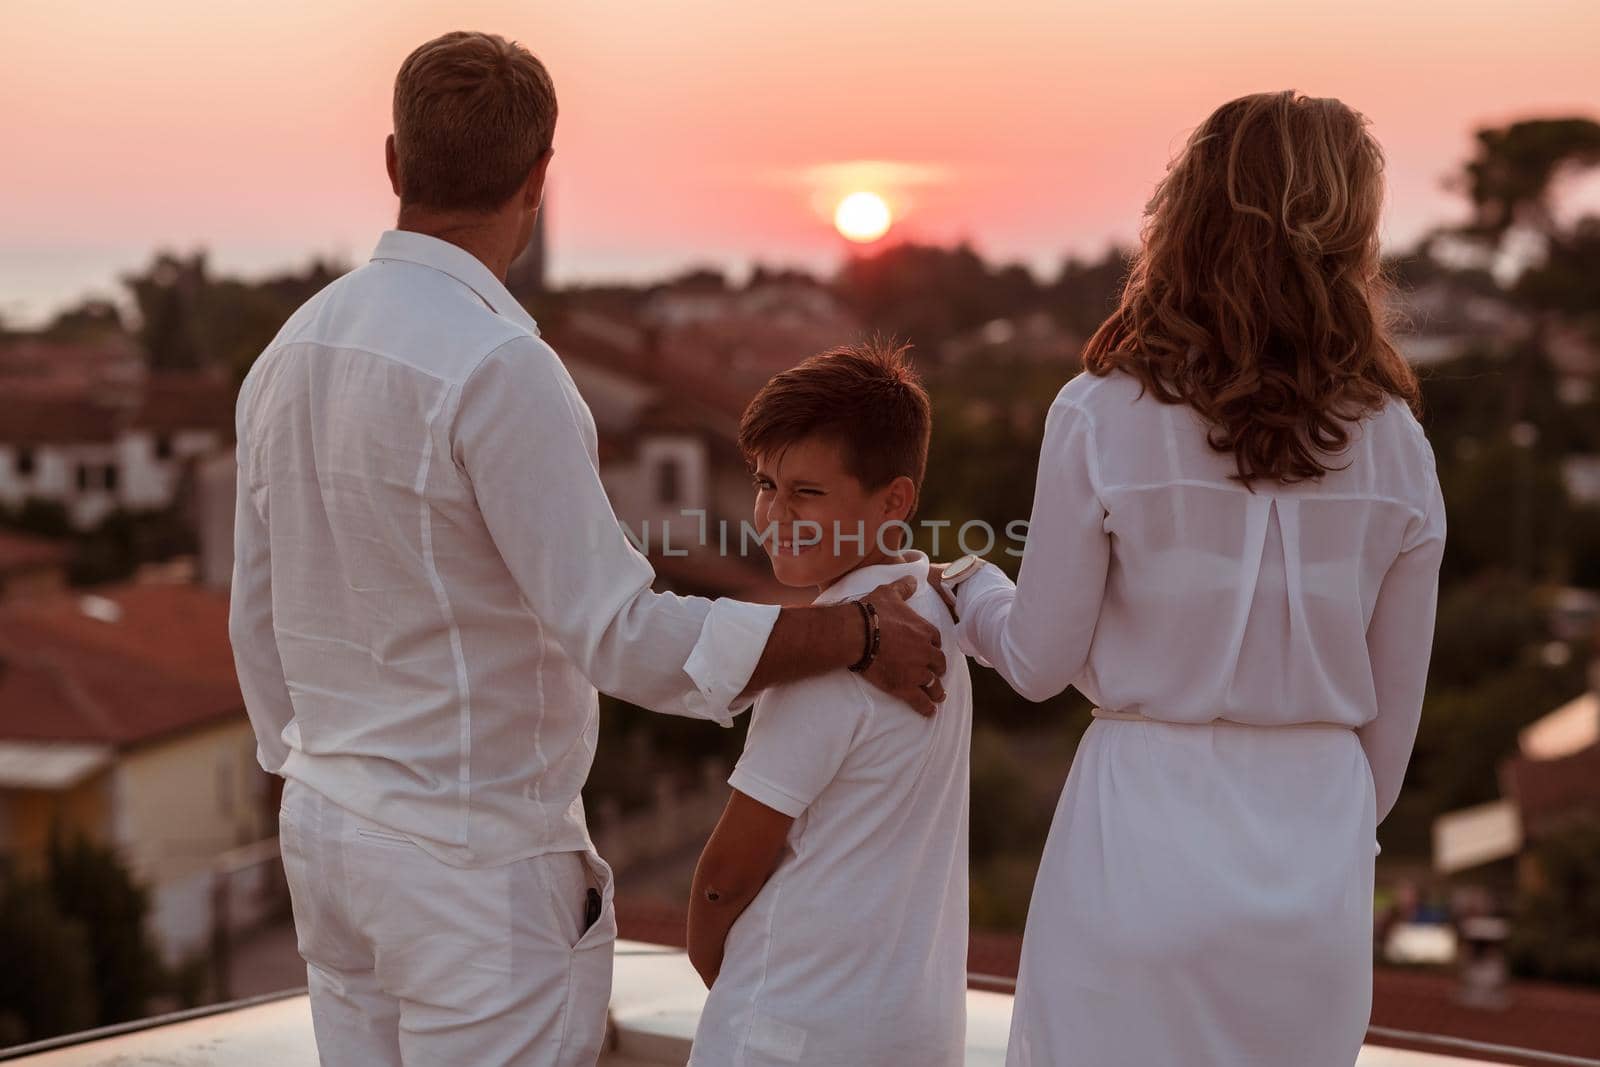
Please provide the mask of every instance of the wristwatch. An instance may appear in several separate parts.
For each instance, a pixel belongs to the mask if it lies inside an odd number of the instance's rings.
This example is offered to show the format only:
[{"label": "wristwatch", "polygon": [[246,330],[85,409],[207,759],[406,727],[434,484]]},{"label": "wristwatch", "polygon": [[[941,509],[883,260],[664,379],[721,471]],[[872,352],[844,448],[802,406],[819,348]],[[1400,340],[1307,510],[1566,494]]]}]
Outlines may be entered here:
[{"label": "wristwatch", "polygon": [[953,589],[980,570],[984,562],[980,556],[969,554],[963,556],[944,567],[941,582],[947,589]]}]

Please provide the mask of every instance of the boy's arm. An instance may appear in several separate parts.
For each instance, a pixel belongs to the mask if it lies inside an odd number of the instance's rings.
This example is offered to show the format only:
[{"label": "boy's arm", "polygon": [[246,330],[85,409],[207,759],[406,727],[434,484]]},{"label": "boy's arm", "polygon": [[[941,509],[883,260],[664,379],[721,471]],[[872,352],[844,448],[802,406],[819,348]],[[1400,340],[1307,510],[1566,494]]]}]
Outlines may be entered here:
[{"label": "boy's arm", "polygon": [[864,686],[855,675],[839,672],[766,690],[752,715],[744,751],[728,782],[734,791],[699,861],[690,900],[688,939],[690,959],[709,986],[720,973],[728,931],[771,877],[785,851],[788,833],[794,820],[804,813],[837,775],[873,710]]},{"label": "boy's arm", "polygon": [[714,983],[721,968],[727,935],[736,919],[754,899],[775,870],[785,848],[787,836],[794,819],[734,790],[724,811],[699,860],[694,877],[688,917],[688,956],[708,988]]}]

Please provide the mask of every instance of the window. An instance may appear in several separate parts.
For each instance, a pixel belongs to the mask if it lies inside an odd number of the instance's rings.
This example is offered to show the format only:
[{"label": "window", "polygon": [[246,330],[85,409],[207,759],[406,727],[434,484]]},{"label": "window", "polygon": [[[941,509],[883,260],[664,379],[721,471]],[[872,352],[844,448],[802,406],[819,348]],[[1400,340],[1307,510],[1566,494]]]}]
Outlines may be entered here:
[{"label": "window", "polygon": [[682,493],[680,465],[676,459],[666,459],[659,462],[656,467],[656,484],[658,501],[663,504],[673,504],[679,502]]},{"label": "window", "polygon": [[173,443],[169,434],[160,434],[155,437],[154,447],[155,457],[160,460],[166,460],[171,458],[173,454]]},{"label": "window", "polygon": [[113,464],[109,464],[104,467],[103,474],[103,487],[109,491],[114,491],[117,489],[119,472],[117,466]]},{"label": "window", "polygon": [[76,470],[76,482],[77,488],[81,491],[86,491],[89,487],[89,476],[90,470],[88,465],[83,463],[78,463]]},{"label": "window", "polygon": [[32,449],[23,446],[16,451],[15,468],[18,474],[24,476],[29,476],[33,474],[35,469],[35,461]]}]

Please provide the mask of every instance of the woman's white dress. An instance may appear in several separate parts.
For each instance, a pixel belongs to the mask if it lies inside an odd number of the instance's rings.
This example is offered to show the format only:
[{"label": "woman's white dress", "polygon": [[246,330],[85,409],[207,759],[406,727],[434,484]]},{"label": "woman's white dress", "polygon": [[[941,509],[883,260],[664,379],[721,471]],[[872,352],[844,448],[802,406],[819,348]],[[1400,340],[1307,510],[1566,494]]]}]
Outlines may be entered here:
[{"label": "woman's white dress", "polygon": [[1045,847],[1027,924],[1007,1063],[1025,1067],[1351,1067],[1370,1012],[1374,829],[1396,800],[1417,727],[1431,643],[1445,518],[1431,450],[1418,423],[1398,400],[1361,422],[1335,470],[1312,484],[1258,483],[1253,493],[1229,478],[1234,460],[1209,448],[1203,421],[1187,406],[1160,404],[1124,372],[1102,378],[1081,374],[1062,390],[1048,416],[1026,549],[1016,587],[991,565],[958,588],[961,644],[1030,699],[1045,699],[1072,684],[1113,717],[1096,719],[1078,750]]}]

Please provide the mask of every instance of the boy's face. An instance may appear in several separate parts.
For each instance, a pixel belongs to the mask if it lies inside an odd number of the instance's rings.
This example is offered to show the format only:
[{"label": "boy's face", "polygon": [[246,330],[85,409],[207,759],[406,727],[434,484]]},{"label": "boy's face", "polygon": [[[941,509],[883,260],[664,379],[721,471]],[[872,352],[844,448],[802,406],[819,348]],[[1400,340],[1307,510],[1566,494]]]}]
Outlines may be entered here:
[{"label": "boy's face", "polygon": [[[868,490],[846,467],[841,447],[830,439],[810,437],[756,458],[754,519],[779,581],[788,586],[824,588],[852,569],[891,558],[880,546],[880,531],[888,521],[907,519],[915,495],[911,479],[900,476],[879,490]],[[901,534],[892,529],[882,531],[882,545],[894,549]]]}]

